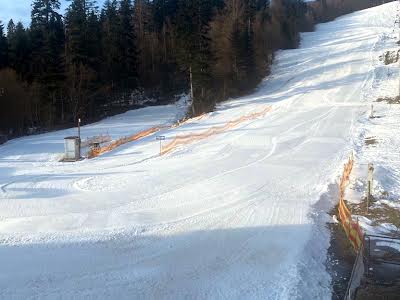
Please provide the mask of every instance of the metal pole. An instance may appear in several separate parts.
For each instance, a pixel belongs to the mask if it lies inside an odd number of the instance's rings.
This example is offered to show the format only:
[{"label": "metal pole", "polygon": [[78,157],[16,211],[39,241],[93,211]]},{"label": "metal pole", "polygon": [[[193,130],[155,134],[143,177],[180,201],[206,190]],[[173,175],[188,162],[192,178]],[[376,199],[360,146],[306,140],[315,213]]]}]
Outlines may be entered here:
[{"label": "metal pole", "polygon": [[366,212],[369,213],[369,205],[370,201],[371,187],[371,183],[368,179],[367,194],[367,205]]},{"label": "metal pole", "polygon": [[195,109],[194,98],[193,79],[192,66],[191,65],[189,69],[190,75],[190,97],[191,99],[192,113],[194,117],[196,113]]},{"label": "metal pole", "polygon": [[82,119],[78,118],[78,138],[79,148],[78,146],[79,152],[79,159],[81,156],[81,137],[80,128],[81,120]]},{"label": "metal pole", "polygon": [[193,78],[192,69],[191,65],[189,69],[190,75],[190,87],[191,99],[193,102],[194,98],[193,83]]},{"label": "metal pole", "polygon": [[81,120],[79,117],[78,122],[78,137],[80,140],[80,126]]}]

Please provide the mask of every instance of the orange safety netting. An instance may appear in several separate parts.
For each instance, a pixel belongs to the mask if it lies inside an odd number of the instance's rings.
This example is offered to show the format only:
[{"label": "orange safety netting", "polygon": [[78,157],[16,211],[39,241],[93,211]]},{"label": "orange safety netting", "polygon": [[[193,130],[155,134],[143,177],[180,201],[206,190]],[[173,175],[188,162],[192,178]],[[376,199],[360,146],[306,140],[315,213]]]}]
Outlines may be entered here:
[{"label": "orange safety netting", "polygon": [[124,144],[135,141],[150,135],[160,130],[162,128],[158,127],[152,127],[152,128],[142,131],[134,135],[128,137],[124,137],[115,141],[108,145],[97,149],[91,149],[88,154],[88,158],[93,158],[98,156],[104,153],[111,151],[116,148]]},{"label": "orange safety netting", "polygon": [[186,123],[202,119],[207,116],[204,112],[202,115],[195,117],[191,118],[187,118],[177,122],[169,126],[153,127],[149,129],[140,132],[134,135],[128,137],[124,137],[115,141],[108,145],[95,149],[91,149],[88,153],[88,158],[94,158],[102,154],[113,150],[118,147],[127,143],[135,141],[148,136],[163,129],[176,128]]},{"label": "orange safety netting", "polygon": [[233,128],[241,123],[261,117],[271,110],[270,105],[259,112],[257,112],[247,115],[241,117],[235,120],[229,122],[223,126],[217,127],[212,127],[204,132],[185,135],[175,137],[171,142],[166,145],[162,147],[161,153],[162,155],[170,152],[182,145],[190,144],[191,143],[205,139],[209,137],[226,131]]},{"label": "orange safety netting", "polygon": [[354,221],[351,213],[346,204],[344,200],[346,186],[348,185],[349,181],[350,174],[352,170],[354,162],[352,156],[345,165],[344,171],[340,181],[339,191],[340,195],[338,210],[339,214],[339,217],[345,232],[350,242],[353,246],[357,252],[361,247],[364,234],[358,222],[359,221]]}]

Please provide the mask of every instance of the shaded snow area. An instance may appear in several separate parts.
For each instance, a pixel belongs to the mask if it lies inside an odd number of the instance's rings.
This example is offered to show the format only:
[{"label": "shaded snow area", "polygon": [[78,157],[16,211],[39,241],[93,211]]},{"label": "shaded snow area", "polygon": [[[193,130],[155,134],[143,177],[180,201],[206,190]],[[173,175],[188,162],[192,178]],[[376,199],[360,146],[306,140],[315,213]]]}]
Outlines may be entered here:
[{"label": "shaded snow area", "polygon": [[[383,234],[392,233],[400,230],[396,225],[391,223],[387,215],[393,214],[393,218],[400,218],[400,128],[400,104],[391,104],[384,101],[375,102],[379,99],[394,99],[399,93],[399,62],[395,61],[385,62],[384,58],[387,53],[398,53],[399,25],[397,21],[400,11],[398,5],[394,4],[387,5],[388,9],[385,13],[385,24],[391,25],[377,35],[377,42],[374,47],[374,55],[372,59],[374,68],[372,84],[365,88],[366,98],[373,106],[373,113],[371,119],[371,108],[359,117],[355,145],[355,165],[351,180],[351,185],[346,197],[355,204],[366,198],[367,185],[368,163],[374,163],[374,177],[372,193],[374,198],[371,203],[370,217],[364,213],[364,208],[361,214],[366,216],[358,218],[365,231],[370,234]],[[379,19],[374,22],[383,22]]]},{"label": "shaded snow area", "polygon": [[[371,91],[377,83],[380,65],[376,60],[386,43],[383,35],[392,31],[398,3],[392,3],[343,17],[333,22],[319,25],[316,32],[303,34],[300,49],[279,52],[271,75],[252,95],[225,103],[203,118],[157,133],[166,136],[166,143],[177,135],[198,133],[261,110],[271,104],[272,110],[263,117],[244,122],[225,132],[179,148],[165,156],[158,156],[159,146],[154,135],[122,146],[95,159],[71,163],[57,162],[63,150],[63,137],[75,131],[69,130],[13,140],[0,147],[0,298],[27,299],[31,298],[140,299],[222,298],[235,299],[331,299],[331,279],[325,266],[329,244],[329,232],[323,221],[326,212],[315,208],[321,196],[337,178],[359,135],[358,122],[367,114],[371,100]],[[172,122],[179,110],[174,105],[137,110],[82,128],[83,135],[111,134],[113,138],[131,134],[154,125]],[[328,202],[326,209],[335,205]]]}]

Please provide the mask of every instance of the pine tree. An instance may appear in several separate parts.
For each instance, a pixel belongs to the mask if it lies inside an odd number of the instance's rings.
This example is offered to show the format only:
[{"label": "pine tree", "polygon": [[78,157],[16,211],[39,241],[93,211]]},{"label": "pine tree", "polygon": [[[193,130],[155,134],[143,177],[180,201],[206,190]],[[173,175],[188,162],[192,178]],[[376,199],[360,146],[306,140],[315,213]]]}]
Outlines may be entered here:
[{"label": "pine tree", "polygon": [[10,19],[10,20],[7,26],[7,37],[9,38],[15,33],[16,27],[14,23],[13,19]]},{"label": "pine tree", "polygon": [[135,33],[133,19],[133,7],[130,0],[121,0],[120,7],[118,12],[119,18],[119,31],[118,40],[118,45],[120,52],[120,62],[121,66],[120,75],[122,82],[123,88],[134,88],[137,84],[137,53]]},{"label": "pine tree", "polygon": [[21,79],[29,81],[30,69],[30,62],[31,64],[30,56],[30,52],[31,52],[28,34],[22,23],[19,21],[15,27],[14,24],[8,26],[8,37],[9,59],[9,63],[11,67],[15,70],[17,74]]},{"label": "pine tree", "polygon": [[104,76],[103,81],[112,89],[118,85],[120,77],[121,66],[120,57],[119,41],[120,31],[120,20],[118,14],[118,8],[116,0],[107,0],[104,4],[101,14],[101,23],[102,29],[101,34],[102,38],[102,42],[101,42],[103,59],[102,60],[102,73]]},{"label": "pine tree", "polygon": [[152,78],[153,80],[155,68],[154,53],[156,49],[154,46],[154,24],[153,20],[151,3],[147,0],[136,0],[134,3],[134,18],[135,22],[134,24],[137,49],[138,65],[139,77],[141,85],[147,86],[153,83]]},{"label": "pine tree", "polygon": [[99,47],[99,42],[96,37],[89,34],[96,32],[93,27],[96,23],[95,13],[96,8],[94,1],[88,0],[71,0],[66,15],[66,57],[67,79],[68,102],[70,110],[72,114],[72,118],[75,123],[79,116],[83,116],[93,109],[94,101],[94,96],[98,90],[97,81],[97,73],[93,65],[97,60],[90,56],[94,53],[98,53],[94,50],[95,46]]},{"label": "pine tree", "polygon": [[178,62],[181,68],[189,73],[190,72],[193,89],[193,95],[192,112],[195,116],[199,111],[209,110],[213,105],[205,102],[207,97],[206,92],[210,86],[211,78],[210,76],[213,59],[210,49],[210,40],[208,34],[210,28],[209,23],[212,17],[212,12],[213,8],[212,1],[206,0],[179,0],[178,5],[177,22],[177,32],[179,37],[178,44]]},{"label": "pine tree", "polygon": [[54,123],[57,104],[57,94],[59,94],[63,83],[64,75],[64,65],[62,56],[64,52],[64,27],[61,15],[57,12],[60,8],[60,4],[59,0],[34,0],[32,5],[30,34],[32,50],[31,59],[31,76],[39,88],[37,96],[40,109],[45,117],[46,123],[51,126]]},{"label": "pine tree", "polygon": [[89,14],[87,18],[87,22],[86,29],[87,33],[86,35],[85,50],[87,58],[86,57],[86,62],[90,68],[94,70],[98,73],[101,71],[101,48],[99,44],[101,40],[101,33],[100,20],[94,9]]},{"label": "pine tree", "polygon": [[34,0],[32,5],[30,34],[32,42],[32,70],[35,77],[39,77],[45,73],[48,66],[47,59],[54,53],[49,53],[53,50],[50,45],[50,36],[54,33],[51,31],[59,29],[53,26],[56,19],[61,20],[61,16],[56,11],[60,9],[60,4],[59,0]]},{"label": "pine tree", "polygon": [[[66,18],[66,33],[68,62],[67,63],[71,65],[77,65],[81,63],[85,65],[89,64],[90,57],[89,50],[93,45],[91,44],[94,42],[98,43],[100,41],[93,41],[91,36],[89,36],[89,21],[91,21],[92,26],[94,25],[96,8],[94,1],[90,0],[69,0],[71,3],[67,9]],[[89,39],[92,42],[89,46]]]},{"label": "pine tree", "polygon": [[7,39],[4,32],[4,26],[0,20],[0,69],[5,68],[8,64],[8,44]]},{"label": "pine tree", "polygon": [[8,24],[7,27],[7,34],[8,52],[8,64],[13,67],[13,63],[15,59],[15,55],[13,50],[11,46],[13,43],[13,42],[15,35],[16,27],[12,19],[11,19]]}]

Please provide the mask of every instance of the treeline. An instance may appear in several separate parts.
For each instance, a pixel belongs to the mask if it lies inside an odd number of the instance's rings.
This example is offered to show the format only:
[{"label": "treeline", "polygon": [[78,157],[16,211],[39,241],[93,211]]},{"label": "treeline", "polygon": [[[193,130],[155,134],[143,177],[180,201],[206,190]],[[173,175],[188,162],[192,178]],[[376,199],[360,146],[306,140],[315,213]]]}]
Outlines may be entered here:
[{"label": "treeline", "polygon": [[16,24],[11,19],[7,25],[0,23],[0,131],[10,135],[26,134],[28,128],[52,128],[71,124],[80,117],[90,121],[103,116],[105,112],[116,103],[135,104],[135,99],[149,97],[164,101],[179,93],[192,91],[193,103],[191,113],[195,115],[212,109],[216,102],[245,93],[256,86],[267,73],[277,49],[296,48],[299,43],[299,32],[312,30],[315,23],[332,19],[338,15],[381,3],[368,0],[323,0],[306,4],[299,0],[232,0],[107,0],[100,10],[93,0],[71,0],[67,11],[61,16],[59,0],[33,0],[30,26],[26,28],[20,22]]}]

